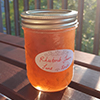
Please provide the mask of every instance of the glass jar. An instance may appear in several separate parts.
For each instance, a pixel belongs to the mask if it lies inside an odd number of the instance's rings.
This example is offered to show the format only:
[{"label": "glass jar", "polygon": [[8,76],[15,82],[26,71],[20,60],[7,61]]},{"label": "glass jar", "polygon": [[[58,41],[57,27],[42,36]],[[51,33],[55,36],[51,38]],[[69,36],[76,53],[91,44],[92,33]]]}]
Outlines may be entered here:
[{"label": "glass jar", "polygon": [[69,10],[28,10],[30,11],[26,11],[21,14],[22,20],[22,27],[24,31],[25,45],[26,62],[27,66],[27,75],[29,80],[33,87],[34,87],[39,90],[48,92],[52,92],[59,91],[67,87],[71,81],[73,75],[74,53],[74,46],[75,34],[75,30],[78,24],[77,19],[76,21],[77,11]]}]

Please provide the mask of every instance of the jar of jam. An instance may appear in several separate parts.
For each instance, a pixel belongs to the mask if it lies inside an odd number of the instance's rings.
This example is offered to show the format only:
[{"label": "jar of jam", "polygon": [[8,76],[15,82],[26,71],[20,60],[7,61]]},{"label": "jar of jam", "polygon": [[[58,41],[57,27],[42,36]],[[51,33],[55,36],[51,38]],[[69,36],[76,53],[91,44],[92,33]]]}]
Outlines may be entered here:
[{"label": "jar of jam", "polygon": [[60,10],[42,10],[38,9],[40,10],[30,10],[26,11],[21,14],[22,20],[22,27],[24,31],[25,45],[26,64],[27,66],[27,75],[29,80],[33,87],[34,87],[39,90],[48,92],[52,92],[59,91],[67,87],[71,81],[73,75],[74,53],[74,48],[75,34],[75,30],[77,27],[78,23],[76,18],[77,14],[77,11],[69,10],[64,10],[66,9]]}]

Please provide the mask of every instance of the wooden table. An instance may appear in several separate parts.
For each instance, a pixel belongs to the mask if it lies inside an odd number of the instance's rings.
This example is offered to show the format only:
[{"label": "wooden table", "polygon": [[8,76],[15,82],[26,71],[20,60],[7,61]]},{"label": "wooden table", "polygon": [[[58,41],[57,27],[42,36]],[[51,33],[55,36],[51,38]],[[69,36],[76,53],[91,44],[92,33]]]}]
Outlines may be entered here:
[{"label": "wooden table", "polygon": [[75,51],[75,59],[74,72],[74,76],[72,80],[72,81],[67,88],[61,91],[51,93],[41,92],[32,87],[27,78],[26,71],[25,56],[24,43],[24,39],[19,37],[8,35],[6,35],[2,33],[0,33],[0,100],[3,100],[7,97],[3,97],[1,94],[2,94],[14,100],[100,100],[100,57],[92,54],[86,53],[79,51]]}]

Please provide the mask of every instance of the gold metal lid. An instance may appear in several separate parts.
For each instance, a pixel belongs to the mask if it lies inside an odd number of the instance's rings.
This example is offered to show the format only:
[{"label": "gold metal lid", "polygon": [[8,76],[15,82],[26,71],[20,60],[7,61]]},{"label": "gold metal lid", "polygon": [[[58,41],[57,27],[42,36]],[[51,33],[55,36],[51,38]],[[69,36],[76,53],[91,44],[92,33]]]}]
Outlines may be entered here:
[{"label": "gold metal lid", "polygon": [[53,9],[49,10],[44,10],[39,9],[35,10],[30,10],[26,11],[21,14],[22,20],[21,18],[22,24],[22,26],[25,27],[35,29],[60,29],[65,28],[76,27],[78,23],[76,19],[76,17],[78,13],[77,11],[71,10],[62,9],[62,10]]}]

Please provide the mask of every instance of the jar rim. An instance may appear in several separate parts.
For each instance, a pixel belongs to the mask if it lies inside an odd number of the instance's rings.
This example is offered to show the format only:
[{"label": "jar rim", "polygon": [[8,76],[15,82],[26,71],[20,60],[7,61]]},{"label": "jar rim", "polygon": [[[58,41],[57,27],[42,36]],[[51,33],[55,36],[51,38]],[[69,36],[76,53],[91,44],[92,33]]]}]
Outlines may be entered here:
[{"label": "jar rim", "polygon": [[66,18],[64,19],[76,17],[78,13],[78,12],[74,10],[64,9],[59,9],[61,10],[57,9],[45,9],[47,10],[41,9],[36,9],[34,10],[30,10],[22,12],[21,16],[22,18],[35,19],[58,19],[56,18],[61,19],[63,19]]},{"label": "jar rim", "polygon": [[34,10],[30,10],[22,12],[21,16],[22,26],[29,28],[38,29],[48,29],[57,28],[55,29],[61,28],[65,28],[74,27],[77,23],[76,17],[77,17],[78,12],[73,10],[63,9],[58,10],[60,9],[48,9],[50,10],[46,9],[47,10],[40,9],[36,9]]}]

